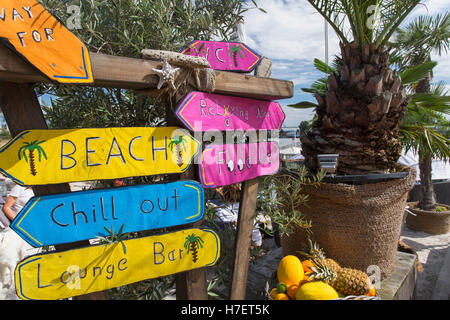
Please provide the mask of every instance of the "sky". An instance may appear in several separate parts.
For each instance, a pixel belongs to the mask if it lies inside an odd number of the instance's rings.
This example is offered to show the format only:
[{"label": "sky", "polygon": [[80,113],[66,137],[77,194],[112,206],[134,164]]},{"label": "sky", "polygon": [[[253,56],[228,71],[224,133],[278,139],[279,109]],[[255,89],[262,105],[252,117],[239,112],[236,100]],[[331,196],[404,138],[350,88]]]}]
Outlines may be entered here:
[{"label": "sky", "polygon": [[[287,105],[306,100],[316,102],[312,95],[302,92],[301,88],[308,87],[323,74],[315,70],[313,64],[314,57],[325,61],[325,38],[324,33],[325,25],[324,20],[311,6],[306,0],[256,0],[257,5],[267,11],[266,14],[257,9],[249,10],[245,16],[246,44],[260,54],[272,60],[272,78],[294,81],[294,98],[279,101],[286,114],[285,127],[297,127],[302,120],[310,120],[313,115],[313,109],[300,110],[287,107]],[[417,16],[427,14],[434,15],[450,10],[450,0],[425,0],[422,5],[417,6],[404,22],[402,26],[413,20]],[[437,61],[438,65],[434,71],[434,81],[444,81],[450,91],[450,52],[441,56],[433,55],[433,60]],[[330,26],[328,32],[329,53],[330,61],[339,51],[339,40]]]}]

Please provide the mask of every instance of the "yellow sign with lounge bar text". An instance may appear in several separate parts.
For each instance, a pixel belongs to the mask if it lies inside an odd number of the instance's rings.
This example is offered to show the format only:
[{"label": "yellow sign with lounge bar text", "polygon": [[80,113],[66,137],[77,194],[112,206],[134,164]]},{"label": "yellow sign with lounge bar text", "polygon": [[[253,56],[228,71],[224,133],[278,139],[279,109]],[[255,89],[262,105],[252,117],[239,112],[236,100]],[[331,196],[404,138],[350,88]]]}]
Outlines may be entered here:
[{"label": "yellow sign with lounge bar text", "polygon": [[0,3],[0,37],[7,45],[11,46],[27,60],[37,68],[49,78],[60,83],[93,83],[93,78],[89,53],[85,45],[70,31],[64,26],[54,17],[36,0],[2,0]]},{"label": "yellow sign with lounge bar text", "polygon": [[220,252],[220,241],[216,233],[208,229],[188,229],[180,231],[147,237],[125,240],[121,243],[115,243],[107,245],[98,245],[60,252],[39,254],[27,258],[19,262],[15,270],[15,282],[17,295],[22,299],[29,300],[50,300],[61,299],[109,289],[148,279],[164,276],[199,268],[213,265],[217,262]]},{"label": "yellow sign with lounge bar text", "polygon": [[0,149],[0,172],[20,185],[40,185],[93,180],[122,178],[126,177],[152,175],[185,172],[199,148],[199,144],[186,130],[175,127],[134,127],[132,128],[107,128],[51,130],[31,130],[22,132]]}]

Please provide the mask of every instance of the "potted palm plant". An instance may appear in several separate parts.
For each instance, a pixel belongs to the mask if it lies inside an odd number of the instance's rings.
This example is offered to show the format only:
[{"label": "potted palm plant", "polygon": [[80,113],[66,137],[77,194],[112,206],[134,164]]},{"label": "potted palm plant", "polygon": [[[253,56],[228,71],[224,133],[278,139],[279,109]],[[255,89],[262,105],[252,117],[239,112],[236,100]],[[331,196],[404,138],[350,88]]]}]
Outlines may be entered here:
[{"label": "potted palm plant", "polygon": [[[412,149],[419,157],[420,181],[420,198],[418,202],[410,204],[410,210],[414,214],[406,216],[406,224],[413,229],[435,234],[446,233],[450,231],[450,208],[437,202],[432,180],[432,160],[436,158],[447,161],[450,157],[450,145],[447,129],[450,123],[442,114],[450,112],[450,98],[444,90],[443,84],[431,85],[433,74],[431,70],[425,77],[411,86],[410,90],[415,93],[414,99],[410,104],[401,132],[406,149]],[[428,15],[419,17],[403,28],[397,30],[396,37],[392,45],[395,49],[393,57],[400,70],[431,62],[431,55],[433,51],[440,55],[448,50],[450,46],[450,14],[447,12],[433,17]]]},{"label": "potted palm plant", "polygon": [[[302,148],[306,166],[315,173],[319,168],[317,154],[339,154],[336,175],[361,175],[406,172],[405,177],[376,183],[353,185],[338,183],[321,183],[320,187],[303,190],[308,194],[308,208],[302,208],[306,216],[312,220],[314,238],[330,257],[334,258],[342,265],[363,270],[372,265],[378,265],[383,277],[395,271],[397,247],[407,195],[415,180],[415,173],[409,168],[401,168],[397,163],[402,151],[400,136],[400,126],[407,109],[407,95],[399,74],[390,68],[390,56],[386,45],[397,28],[418,4],[421,0],[355,0],[351,1],[337,0],[307,0],[324,17],[340,39],[341,54],[338,58],[336,72],[329,73],[324,94],[316,93],[316,118],[311,130],[301,136]],[[284,253],[294,252],[306,242],[300,238],[288,238],[281,241]]]}]

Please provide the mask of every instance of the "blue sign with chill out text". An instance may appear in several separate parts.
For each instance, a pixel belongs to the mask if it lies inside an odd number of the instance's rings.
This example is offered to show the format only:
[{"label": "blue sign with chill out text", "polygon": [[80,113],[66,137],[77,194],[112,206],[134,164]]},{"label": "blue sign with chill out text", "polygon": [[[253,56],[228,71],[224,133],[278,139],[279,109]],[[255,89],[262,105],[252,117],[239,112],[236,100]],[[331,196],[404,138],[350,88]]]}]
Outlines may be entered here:
[{"label": "blue sign with chill out text", "polygon": [[200,184],[194,181],[178,181],[173,183],[149,185],[143,185],[106,189],[99,189],[54,195],[36,196],[30,199],[11,224],[11,228],[32,246],[37,247],[73,242],[109,235],[104,228],[117,232],[123,225],[123,232],[133,232],[170,227],[194,222],[203,218],[204,210],[204,191]]}]

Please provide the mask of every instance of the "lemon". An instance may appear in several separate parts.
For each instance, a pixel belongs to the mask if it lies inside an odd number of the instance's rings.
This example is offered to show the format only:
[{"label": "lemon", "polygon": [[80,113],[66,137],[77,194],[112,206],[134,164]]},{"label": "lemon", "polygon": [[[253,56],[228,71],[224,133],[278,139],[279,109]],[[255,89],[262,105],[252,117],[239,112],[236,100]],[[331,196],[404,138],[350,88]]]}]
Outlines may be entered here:
[{"label": "lemon", "polygon": [[330,300],[338,298],[339,296],[335,289],[329,285],[321,281],[315,281],[309,282],[303,284],[298,290],[296,294],[296,300]]},{"label": "lemon", "polygon": [[291,255],[286,255],[280,262],[278,266],[277,273],[277,277],[279,282],[283,282],[288,286],[291,284],[298,284],[304,277],[304,273],[302,264],[300,260],[295,256]]}]

